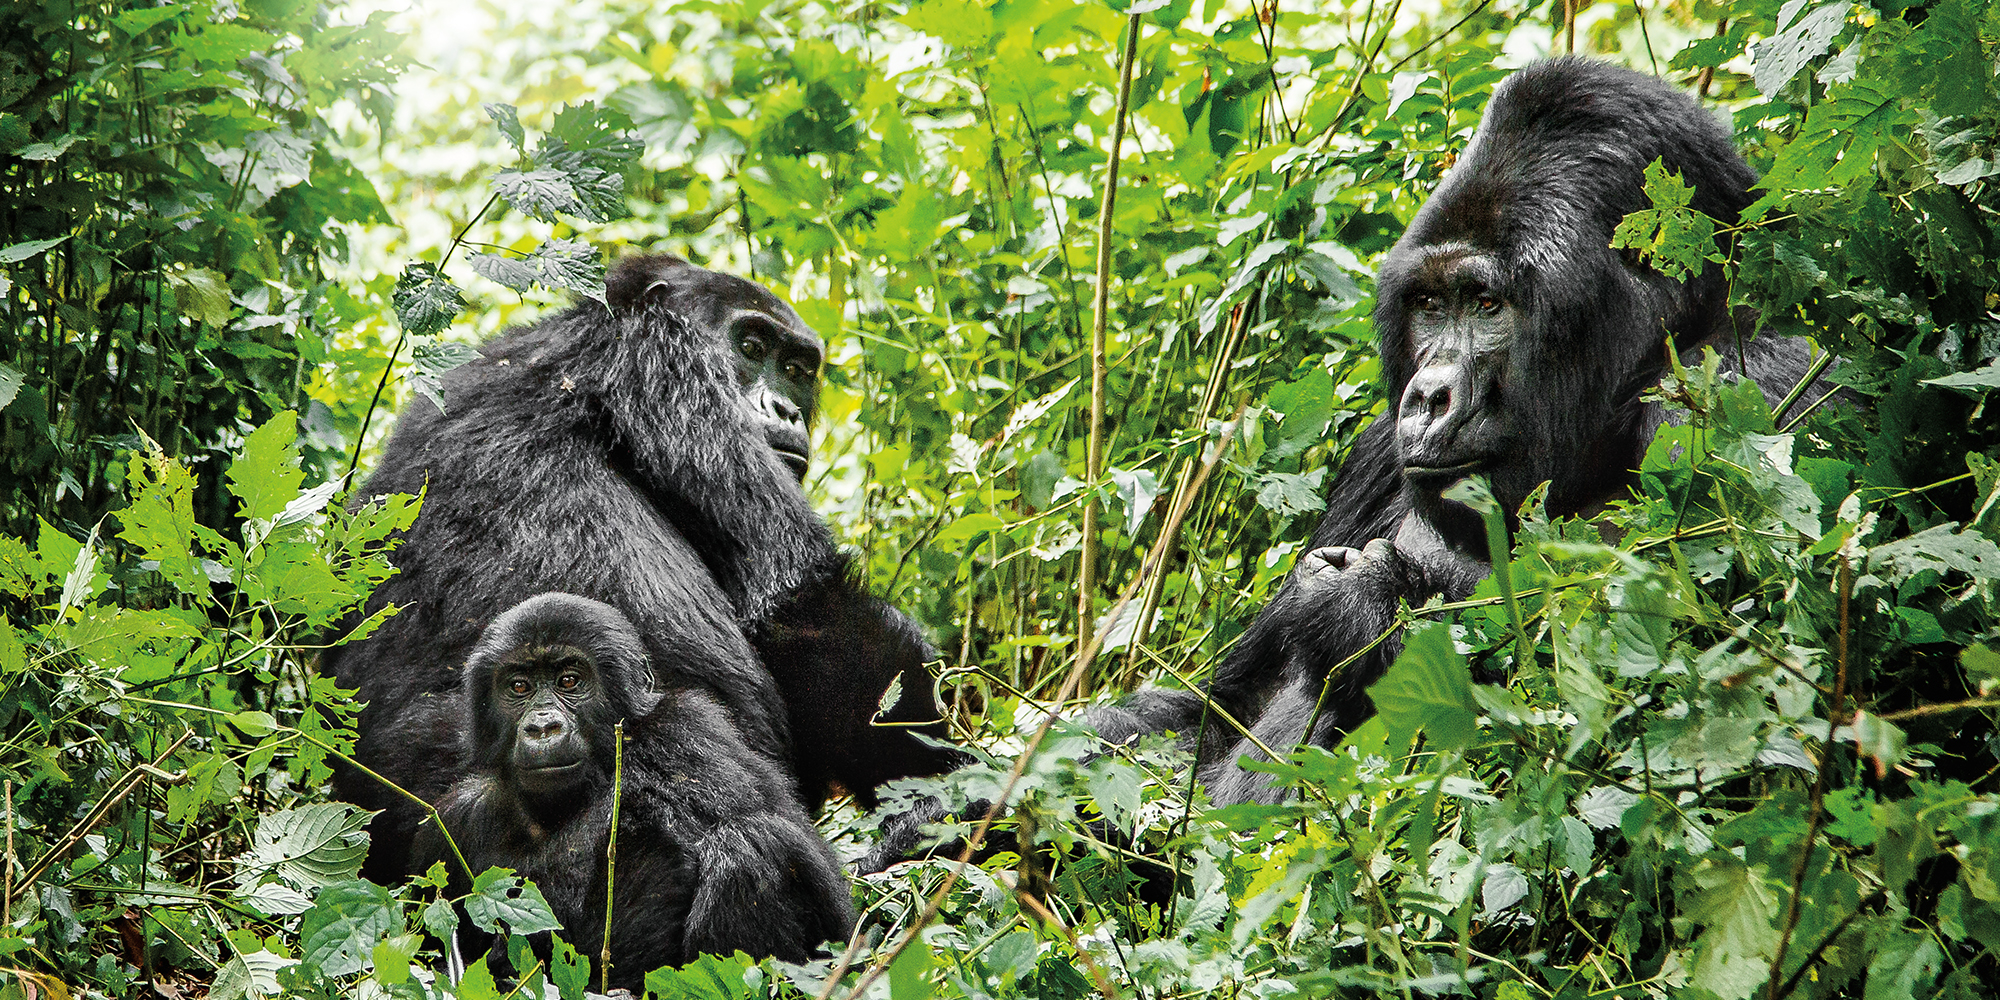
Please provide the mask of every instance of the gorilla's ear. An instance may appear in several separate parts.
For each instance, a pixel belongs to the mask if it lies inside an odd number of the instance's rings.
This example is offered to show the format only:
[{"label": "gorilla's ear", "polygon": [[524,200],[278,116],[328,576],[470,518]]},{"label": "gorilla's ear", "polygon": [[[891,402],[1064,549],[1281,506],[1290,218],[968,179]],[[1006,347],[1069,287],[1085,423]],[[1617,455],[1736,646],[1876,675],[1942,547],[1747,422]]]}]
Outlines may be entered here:
[{"label": "gorilla's ear", "polygon": [[670,254],[654,254],[624,259],[617,264],[607,276],[605,301],[614,315],[622,315],[638,307],[645,296],[660,286],[671,289],[677,278],[695,266],[684,260]]}]

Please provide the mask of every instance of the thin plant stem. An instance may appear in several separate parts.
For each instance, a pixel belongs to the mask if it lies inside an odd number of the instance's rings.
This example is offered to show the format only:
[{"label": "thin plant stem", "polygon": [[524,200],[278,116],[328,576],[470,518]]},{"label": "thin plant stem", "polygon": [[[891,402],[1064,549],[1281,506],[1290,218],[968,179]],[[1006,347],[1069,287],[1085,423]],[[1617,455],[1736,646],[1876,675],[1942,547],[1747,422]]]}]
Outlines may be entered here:
[{"label": "thin plant stem", "polygon": [[[1132,73],[1142,15],[1130,14],[1119,69],[1119,83],[1108,162],[1100,206],[1091,342],[1091,388],[1085,479],[1095,487],[1103,469],[1103,419],[1105,408],[1106,338],[1113,227],[1122,144],[1130,102]],[[1078,647],[1089,645],[1094,625],[1095,562],[1098,554],[1097,503],[1093,498],[1084,503],[1078,587]]]},{"label": "thin plant stem", "polygon": [[624,719],[614,725],[614,767],[609,837],[607,845],[605,902],[600,951],[600,992],[609,993],[608,977],[611,967],[609,939],[611,932],[615,891],[615,877],[616,855],[622,795],[622,771],[623,767]]}]

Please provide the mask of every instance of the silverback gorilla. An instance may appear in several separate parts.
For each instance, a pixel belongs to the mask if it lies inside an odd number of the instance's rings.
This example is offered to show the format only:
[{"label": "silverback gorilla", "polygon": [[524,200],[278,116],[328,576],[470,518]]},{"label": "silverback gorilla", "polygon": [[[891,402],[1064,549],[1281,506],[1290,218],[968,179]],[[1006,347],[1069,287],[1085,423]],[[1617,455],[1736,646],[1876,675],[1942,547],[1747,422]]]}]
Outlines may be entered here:
[{"label": "silverback gorilla", "polygon": [[[1365,692],[1402,650],[1394,636],[1325,684],[1329,672],[1391,625],[1399,598],[1462,597],[1488,572],[1483,526],[1474,511],[1439,494],[1468,475],[1488,476],[1498,502],[1511,511],[1546,480],[1551,515],[1587,514],[1624,490],[1664,414],[1641,396],[1664,372],[1666,339],[1680,352],[1714,344],[1781,395],[1808,369],[1807,344],[1779,338],[1753,342],[1739,355],[1720,268],[1676,282],[1609,247],[1612,231],[1627,213],[1647,207],[1642,172],[1656,158],[1695,189],[1692,208],[1727,224],[1749,204],[1755,175],[1736,152],[1725,129],[1690,97],[1653,77],[1582,59],[1562,58],[1521,70],[1501,82],[1469,146],[1380,266],[1374,319],[1393,410],[1366,428],[1330,489],[1327,511],[1291,575],[1219,667],[1209,690],[1214,702],[1275,750],[1309,742],[1329,748],[1373,711]],[[1177,731],[1197,752],[1198,774],[1216,802],[1273,801],[1282,791],[1236,763],[1256,745],[1220,721],[1193,692],[1154,688],[1090,716],[1102,735],[1116,741],[1140,732]],[[1314,733],[1302,732],[1318,709]]]},{"label": "silverback gorilla", "polygon": [[[605,303],[585,302],[536,324],[506,332],[445,378],[446,413],[424,400],[411,403],[357,502],[388,492],[424,493],[422,513],[392,555],[399,572],[374,592],[366,613],[393,602],[402,609],[365,641],[330,650],[324,665],[364,700],[357,761],[430,802],[469,773],[459,747],[461,669],[481,632],[505,610],[538,593],[561,591],[603,602],[628,618],[640,634],[659,689],[705,690],[723,707],[744,750],[788,770],[809,813],[840,788],[872,807],[875,787],[890,778],[947,771],[960,760],[918,738],[937,729],[927,644],[911,621],[862,591],[800,487],[822,356],[821,342],[788,305],[753,283],[659,256],[625,260],[608,277]],[[336,774],[336,791],[347,800],[378,810],[364,876],[391,882],[411,870],[407,849],[425,813],[355,768]],[[903,693],[880,727],[872,724],[882,693],[899,676]]]},{"label": "silverback gorilla", "polygon": [[[627,741],[619,799],[618,865],[609,946],[612,982],[637,992],[647,971],[706,953],[771,955],[802,962],[819,942],[846,939],[854,924],[850,890],[829,848],[815,832],[781,766],[750,750],[721,706],[703,689],[656,690],[644,642],[624,615],[600,602],[552,592],[523,601],[490,624],[465,665],[461,717],[473,770],[436,803],[441,820],[475,872],[502,865],[536,882],[572,944],[595,960],[605,942],[606,852],[611,831],[615,724],[623,719]],[[419,832],[415,863],[445,862],[453,871],[455,894],[470,888],[436,827],[426,824]],[[472,955],[485,951],[487,943],[469,929],[461,939]]]}]

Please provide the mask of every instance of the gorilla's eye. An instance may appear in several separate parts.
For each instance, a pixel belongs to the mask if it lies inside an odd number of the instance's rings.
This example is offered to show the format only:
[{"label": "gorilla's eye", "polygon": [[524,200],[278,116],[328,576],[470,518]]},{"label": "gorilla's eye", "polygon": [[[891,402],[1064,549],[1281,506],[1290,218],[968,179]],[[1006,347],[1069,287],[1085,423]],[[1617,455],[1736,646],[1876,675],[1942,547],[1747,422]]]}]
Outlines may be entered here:
[{"label": "gorilla's eye", "polygon": [[521,677],[514,677],[509,684],[509,690],[516,695],[525,695],[529,693],[532,687],[529,681]]},{"label": "gorilla's eye", "polygon": [[1436,310],[1437,300],[1435,296],[1424,294],[1416,294],[1409,299],[1409,307],[1415,311],[1424,312],[1431,312]]},{"label": "gorilla's eye", "polygon": [[804,381],[809,377],[810,373],[804,364],[795,361],[785,363],[784,373],[787,377],[795,381]]},{"label": "gorilla's eye", "polygon": [[581,679],[579,674],[572,672],[567,672],[558,677],[557,686],[564,691],[572,691],[580,684]]},{"label": "gorilla's eye", "polygon": [[754,362],[761,362],[768,352],[766,345],[761,339],[753,336],[744,336],[739,343],[739,349],[744,356]]},{"label": "gorilla's eye", "polygon": [[1498,298],[1491,295],[1482,295],[1477,298],[1476,303],[1478,309],[1482,314],[1491,315],[1496,313],[1500,310],[1502,303]]}]

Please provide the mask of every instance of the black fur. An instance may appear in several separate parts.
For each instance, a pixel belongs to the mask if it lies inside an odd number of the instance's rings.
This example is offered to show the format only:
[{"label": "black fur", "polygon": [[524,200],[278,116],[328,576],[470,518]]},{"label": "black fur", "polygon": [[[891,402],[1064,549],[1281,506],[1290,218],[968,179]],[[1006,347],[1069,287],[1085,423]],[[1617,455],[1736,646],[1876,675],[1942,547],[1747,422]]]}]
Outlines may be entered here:
[{"label": "black fur", "polygon": [[[610,945],[613,983],[637,992],[647,971],[707,953],[770,955],[801,962],[821,942],[846,939],[854,920],[849,888],[831,852],[814,830],[781,766],[750,750],[721,706],[703,689],[655,691],[643,640],[624,616],[607,605],[566,594],[544,594],[507,611],[490,626],[467,663],[461,703],[476,771],[453,786],[436,806],[475,874],[493,866],[509,867],[538,884],[569,941],[595,961],[603,943],[606,858],[611,818],[615,723],[624,719],[628,738],[621,784],[616,886]],[[587,769],[558,794],[527,794],[509,762],[519,721],[495,702],[495,671],[575,651],[586,655],[607,693],[570,718],[590,747]],[[454,895],[470,888],[442,836],[428,823],[420,832],[415,857],[421,867],[440,860],[454,869]],[[467,926],[461,944],[484,952],[483,936]]]},{"label": "black fur", "polygon": [[[1544,480],[1551,514],[1585,514],[1626,490],[1663,413],[1639,395],[1664,373],[1667,340],[1683,353],[1712,345],[1778,395],[1806,371],[1808,345],[1796,339],[1764,339],[1739,352],[1720,267],[1676,282],[1608,247],[1612,231],[1627,213],[1647,207],[1642,172],[1656,157],[1696,190],[1692,207],[1728,224],[1750,203],[1755,174],[1736,152],[1725,129],[1687,95],[1653,77],[1578,58],[1561,58],[1521,70],[1501,83],[1469,147],[1382,263],[1374,317],[1393,408],[1364,431],[1331,488],[1326,512],[1293,573],[1223,662],[1209,688],[1215,704],[1280,753],[1304,740],[1329,748],[1374,710],[1365,693],[1402,649],[1396,636],[1345,669],[1322,695],[1329,672],[1389,626],[1398,600],[1465,596],[1489,568],[1478,515],[1439,494],[1465,466],[1489,477],[1503,509],[1513,510]],[[1213,799],[1224,803],[1273,799],[1267,777],[1236,766],[1255,746],[1191,692],[1156,688],[1091,715],[1101,734],[1116,740],[1141,732],[1176,731],[1199,750],[1198,770]]]},{"label": "black fur", "polygon": [[[411,403],[361,496],[424,491],[423,511],[392,556],[399,572],[375,591],[366,611],[394,602],[402,609],[366,641],[329,650],[323,665],[367,702],[359,723],[358,761],[433,802],[468,771],[454,751],[459,670],[481,632],[504,610],[542,591],[562,591],[604,601],[635,623],[660,687],[710,691],[746,749],[800,777],[799,796],[809,813],[840,788],[872,806],[874,787],[886,778],[942,772],[961,759],[922,743],[912,728],[871,726],[877,700],[893,678],[903,678],[903,696],[891,716],[920,724],[937,720],[925,643],[913,623],[851,582],[848,566],[739,388],[728,319],[746,314],[812,337],[790,308],[759,286],[666,257],[640,257],[619,263],[607,282],[607,306],[588,301],[537,324],[508,331],[444,379],[448,414],[422,399]],[[373,822],[374,843],[364,875],[388,883],[410,871],[405,850],[422,812],[355,769],[335,775],[341,797],[384,812]]]}]

